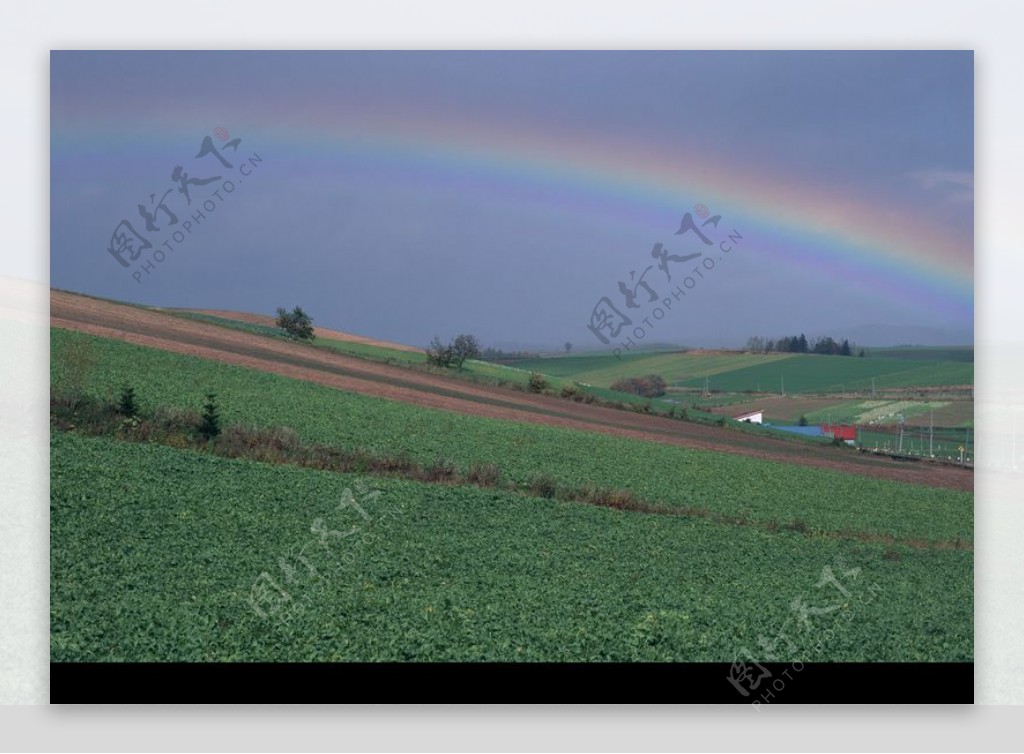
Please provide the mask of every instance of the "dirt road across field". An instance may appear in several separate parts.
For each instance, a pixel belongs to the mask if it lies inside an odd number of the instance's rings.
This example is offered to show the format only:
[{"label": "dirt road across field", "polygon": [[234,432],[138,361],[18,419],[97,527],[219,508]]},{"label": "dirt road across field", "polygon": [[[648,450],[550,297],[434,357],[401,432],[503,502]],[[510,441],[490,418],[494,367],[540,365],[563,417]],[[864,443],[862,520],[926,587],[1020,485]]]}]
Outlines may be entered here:
[{"label": "dirt road across field", "polygon": [[[305,344],[286,342],[155,311],[51,290],[51,325],[142,345],[256,369],[356,393],[472,415],[575,429],[693,448],[724,452],[896,481],[972,492],[973,472],[957,467],[902,462],[829,446],[817,446],[802,441],[761,437],[733,430],[572,402],[552,396],[536,395],[505,388],[477,385],[454,379],[364,360]],[[213,314],[238,318],[238,313],[208,311]],[[367,337],[359,342],[375,343]]]}]

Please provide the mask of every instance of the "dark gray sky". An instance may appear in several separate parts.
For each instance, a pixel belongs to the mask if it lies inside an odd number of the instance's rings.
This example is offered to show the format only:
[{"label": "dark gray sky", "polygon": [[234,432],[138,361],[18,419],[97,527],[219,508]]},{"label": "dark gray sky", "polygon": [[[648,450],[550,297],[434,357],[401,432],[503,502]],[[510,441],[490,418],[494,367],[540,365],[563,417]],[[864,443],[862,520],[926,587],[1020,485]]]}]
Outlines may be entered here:
[{"label": "dark gray sky", "polygon": [[[346,53],[56,52],[51,59],[51,283],[56,287],[142,303],[271,312],[278,306],[303,305],[319,324],[415,345],[470,330],[486,344],[610,349],[641,326],[644,344],[739,345],[751,334],[830,334],[869,343],[973,343],[973,56],[968,52],[683,53],[573,52],[350,52]],[[601,298],[631,322],[604,343],[587,327]],[[702,256],[660,270],[651,252],[657,242],[672,256]],[[704,231],[710,247],[692,233],[674,235],[687,211]],[[631,309],[617,284],[632,290],[642,274],[656,300],[641,286]],[[690,277],[685,296],[653,310]],[[743,238],[726,254],[718,244],[736,231]],[[722,220],[703,226],[695,204]],[[123,267],[108,250],[113,244],[128,264]],[[151,231],[138,205],[153,213]],[[131,237],[138,253],[120,248]]]}]

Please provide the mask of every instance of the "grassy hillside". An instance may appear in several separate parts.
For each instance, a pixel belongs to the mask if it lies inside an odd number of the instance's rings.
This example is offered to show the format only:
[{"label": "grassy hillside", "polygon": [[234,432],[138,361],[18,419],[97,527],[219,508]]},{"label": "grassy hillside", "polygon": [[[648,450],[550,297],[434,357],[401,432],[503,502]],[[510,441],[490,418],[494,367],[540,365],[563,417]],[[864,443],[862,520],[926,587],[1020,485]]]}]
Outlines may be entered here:
[{"label": "grassy hillside", "polygon": [[[903,358],[902,352],[893,351],[893,356],[865,358],[825,356],[806,354],[763,354],[691,351],[649,354],[627,354],[620,360],[612,355],[554,357],[520,360],[512,363],[518,367],[566,377],[605,388],[619,379],[653,373],[661,375],[670,385],[691,388],[703,388],[706,377],[711,390],[730,392],[779,392],[783,378],[787,393],[812,392],[834,392],[870,389],[874,377],[876,389],[973,384],[973,362],[961,359],[953,360],[926,359],[916,356]],[[935,355],[945,355],[946,351],[936,350]]]},{"label": "grassy hillside", "polygon": [[566,377],[594,385],[606,387],[620,379],[654,373],[660,375],[671,384],[712,375],[790,358],[788,354],[761,354],[682,352],[623,354],[621,360],[613,355],[555,357],[520,360],[512,363],[518,367]]},{"label": "grassy hillside", "polygon": [[352,394],[267,373],[54,328],[52,368],[55,386],[61,390],[61,363],[68,344],[79,339],[91,343],[99,359],[85,386],[94,395],[114,396],[126,380],[134,386],[143,407],[173,406],[199,408],[206,390],[216,391],[225,423],[292,427],[303,439],[385,453],[404,452],[425,463],[442,457],[465,469],[475,462],[495,462],[508,479],[526,484],[542,473],[551,474],[559,484],[577,486],[587,483],[614,489],[628,489],[643,500],[679,507],[705,507],[715,512],[746,515],[752,520],[784,523],[799,520],[810,528],[831,531],[847,530],[930,540],[970,539],[974,528],[971,494],[907,485],[807,467],[572,430],[475,417]]},{"label": "grassy hillside", "polygon": [[[794,355],[777,362],[764,362],[717,373],[710,382],[713,390],[736,392],[750,390],[779,391],[782,379],[787,393],[818,392],[833,392],[870,389],[873,377],[877,389],[891,388],[966,385],[973,384],[973,364],[969,362],[958,362],[804,355]],[[698,388],[704,385],[702,377],[683,380],[673,383],[683,387]]]},{"label": "grassy hillside", "polygon": [[[904,661],[970,660],[973,634],[972,552],[895,548],[681,518],[622,512],[482,490],[371,478],[373,492],[360,488],[358,477],[225,459],[189,451],[54,432],[51,448],[51,658],[56,661],[335,661],[358,660],[387,661],[732,661],[743,648],[759,651],[758,639],[786,632],[795,645],[778,647],[783,660]],[[794,599],[820,610],[803,626],[793,621]],[[847,591],[845,595],[821,579],[827,566]],[[818,653],[813,649],[827,628],[835,632]],[[368,516],[340,503],[348,493]]]},{"label": "grassy hillside", "polygon": [[[318,336],[310,345],[363,359],[402,366],[421,367],[427,364],[426,351],[399,349],[378,345]],[[531,370],[478,360],[468,360],[458,372],[449,372],[449,376],[469,381],[488,384],[513,383],[525,385]],[[278,328],[260,324],[255,324],[208,314],[193,312],[175,312],[175,316],[201,321],[231,329],[275,339],[287,339]],[[566,382],[556,377],[550,380],[551,387],[557,390]],[[633,400],[620,394],[612,394],[608,399],[623,400]]]},{"label": "grassy hillside", "polygon": [[898,346],[896,347],[872,347],[867,356],[874,357],[898,358],[911,360],[915,359],[974,362],[974,346]]},{"label": "grassy hillside", "polygon": [[[812,423],[823,423],[830,420],[837,423],[878,424],[894,425],[898,423],[898,417],[902,415],[908,425],[927,425],[931,414],[937,414],[942,417],[954,417],[955,412],[950,401],[902,400],[855,400],[832,405],[828,407],[803,414]],[[961,401],[959,413],[962,423],[969,414],[967,410],[974,405],[968,401]]]}]

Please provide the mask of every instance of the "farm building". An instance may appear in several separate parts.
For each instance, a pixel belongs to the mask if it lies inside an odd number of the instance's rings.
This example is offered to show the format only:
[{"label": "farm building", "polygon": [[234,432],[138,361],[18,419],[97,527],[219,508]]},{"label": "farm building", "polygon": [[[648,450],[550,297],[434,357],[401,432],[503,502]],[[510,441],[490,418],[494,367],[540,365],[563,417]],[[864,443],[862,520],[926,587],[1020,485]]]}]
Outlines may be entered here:
[{"label": "farm building", "polygon": [[735,420],[759,424],[763,423],[763,410],[756,410],[732,417]]},{"label": "farm building", "polygon": [[847,425],[821,424],[821,433],[826,436],[830,436],[835,439],[844,441],[849,444],[855,444],[857,437],[857,428],[852,425]]}]

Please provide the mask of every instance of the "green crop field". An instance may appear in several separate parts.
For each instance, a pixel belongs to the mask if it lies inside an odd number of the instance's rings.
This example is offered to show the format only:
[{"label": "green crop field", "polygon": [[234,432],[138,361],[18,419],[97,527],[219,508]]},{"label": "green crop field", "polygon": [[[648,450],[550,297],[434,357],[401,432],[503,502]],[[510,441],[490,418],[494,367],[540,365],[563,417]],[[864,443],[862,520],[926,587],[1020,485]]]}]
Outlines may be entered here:
[{"label": "green crop field", "polygon": [[790,354],[707,353],[701,352],[655,353],[623,354],[621,360],[610,354],[601,356],[554,357],[516,361],[513,365],[561,376],[569,376],[581,382],[607,387],[619,379],[657,373],[672,385],[699,378],[702,386],[704,377],[754,366],[774,363],[792,358]]},{"label": "green crop field", "polygon": [[811,528],[826,531],[846,530],[929,540],[972,539],[974,499],[967,493],[901,484],[825,470],[580,431],[482,418],[362,396],[258,371],[53,328],[51,366],[56,389],[61,389],[61,365],[66,346],[77,339],[91,343],[99,360],[85,387],[95,395],[113,397],[126,381],[133,384],[143,407],[171,406],[200,408],[206,390],[216,391],[225,422],[254,426],[288,426],[306,440],[385,453],[403,452],[426,464],[441,456],[466,469],[474,462],[496,462],[508,480],[526,484],[540,473],[550,473],[560,484],[576,487],[588,483],[610,489],[629,489],[642,500],[678,507],[704,507],[716,512],[746,515],[753,520],[784,523],[799,520]]},{"label": "green crop field", "polygon": [[902,346],[900,347],[873,347],[869,349],[868,357],[876,357],[897,358],[911,360],[918,359],[933,360],[974,362],[974,348],[970,346],[955,346],[951,347],[941,346],[932,347],[928,346]]},{"label": "green crop field", "polygon": [[426,363],[426,353],[422,351],[407,351],[370,344],[348,341],[344,341],[323,337],[317,337],[313,345],[334,350],[341,353],[377,361],[416,364]]},{"label": "green crop field", "polygon": [[[757,364],[719,373],[710,380],[712,390],[733,392],[767,390],[779,391],[783,380],[786,393],[831,392],[871,389],[873,378],[877,389],[969,385],[973,384],[973,364],[969,362],[957,362],[805,355],[794,355],[783,360]],[[700,388],[704,383],[702,377],[684,380],[675,384],[685,387]]]},{"label": "green crop field", "polygon": [[[624,365],[629,365],[628,376],[645,373],[642,364],[652,359],[677,355],[682,352],[663,353],[659,352],[642,351],[621,354],[618,358],[609,353],[598,354],[562,355],[514,360],[507,362],[512,366],[529,371],[536,371],[554,376],[571,378],[579,380],[582,376],[617,369]],[[582,380],[595,384],[589,380]]]},{"label": "green crop field", "polygon": [[230,329],[278,339],[288,339],[280,328],[271,326],[227,318],[199,312],[172,310],[163,312],[179,317],[216,325]]},{"label": "green crop field", "polygon": [[[512,361],[515,366],[574,379],[584,383],[605,387],[620,379],[654,373],[660,375],[673,387],[704,388],[706,379],[710,390],[721,392],[779,392],[783,381],[787,393],[852,391],[871,389],[873,377],[876,389],[969,385],[973,383],[973,363],[963,358],[952,360],[924,359],[920,356],[904,356],[903,351],[892,351],[901,358],[875,357],[867,358],[822,356],[807,354],[767,354],[689,351],[682,352],[624,354],[621,360],[612,355],[552,357]],[[926,350],[937,357],[946,355],[946,350]]]},{"label": "green crop field", "polygon": [[819,410],[808,412],[804,414],[810,423],[823,423],[828,421],[842,423],[896,425],[901,415],[909,424],[928,424],[930,413],[940,412],[949,406],[948,401],[902,400],[861,400],[838,403]]},{"label": "green crop field", "polygon": [[55,661],[732,661],[743,649],[760,652],[759,641],[785,633],[791,642],[776,649],[784,660],[901,661],[971,660],[973,653],[973,553],[960,551],[910,549],[713,523],[704,520],[618,511],[470,488],[371,478],[368,490],[353,476],[230,460],[190,451],[54,432],[51,444],[51,658]]}]

